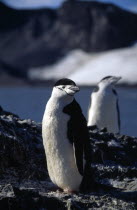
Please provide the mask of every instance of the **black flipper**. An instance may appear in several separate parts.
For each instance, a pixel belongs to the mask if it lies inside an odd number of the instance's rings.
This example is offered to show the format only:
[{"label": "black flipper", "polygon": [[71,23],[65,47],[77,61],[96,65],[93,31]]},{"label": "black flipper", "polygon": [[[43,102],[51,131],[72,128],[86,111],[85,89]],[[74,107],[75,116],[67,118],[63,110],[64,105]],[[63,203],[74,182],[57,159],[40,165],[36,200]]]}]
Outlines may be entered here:
[{"label": "black flipper", "polygon": [[83,156],[87,162],[87,159],[88,161],[90,155],[88,150],[90,150],[89,133],[88,134],[87,122],[78,103],[77,103],[75,99],[74,98],[73,102],[66,106],[63,110],[63,112],[69,115],[70,115],[70,119],[68,123],[68,132],[67,134],[70,141],[73,145],[75,154],[76,162],[78,169],[79,172],[82,176],[84,171],[83,164]]},{"label": "black flipper", "polygon": [[120,117],[119,103],[118,99],[118,95],[115,89],[112,89],[113,93],[115,94],[117,98],[116,105],[118,116],[118,121],[119,133],[120,133],[121,124]]}]

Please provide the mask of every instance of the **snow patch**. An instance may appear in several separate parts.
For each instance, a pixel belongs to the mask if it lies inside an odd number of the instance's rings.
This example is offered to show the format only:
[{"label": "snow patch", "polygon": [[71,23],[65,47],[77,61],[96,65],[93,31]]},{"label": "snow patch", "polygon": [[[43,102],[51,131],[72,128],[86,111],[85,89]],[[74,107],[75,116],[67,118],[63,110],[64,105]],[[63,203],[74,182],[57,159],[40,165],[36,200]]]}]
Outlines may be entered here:
[{"label": "snow patch", "polygon": [[100,80],[107,75],[122,76],[122,80],[119,82],[124,83],[126,83],[132,85],[137,84],[137,45],[131,47],[122,49],[114,50],[103,53],[96,54],[96,56],[91,60],[87,62],[84,66],[79,68],[79,70],[69,75],[69,78],[77,82],[78,84],[83,85],[94,85]]},{"label": "snow patch", "polygon": [[65,57],[55,64],[52,64],[54,65],[38,68],[31,68],[28,73],[29,78],[32,80],[38,79],[43,80],[56,80],[65,77],[69,77],[69,75],[75,71],[76,71],[76,69],[85,64],[86,61],[90,59],[90,55],[89,55],[81,50],[75,50],[71,52]]},{"label": "snow patch", "polygon": [[133,85],[137,84],[137,44],[134,44],[136,45],[126,48],[118,49],[105,52],[96,54],[90,54],[86,53],[81,50],[75,50],[71,52],[65,57],[57,63],[53,65],[44,67],[42,68],[34,68],[30,69],[28,74],[29,78],[33,80],[37,79],[44,80],[56,80],[65,77],[67,77],[75,81],[77,84],[82,85],[95,85],[104,77],[108,75],[121,76],[122,76],[122,80],[119,82],[131,85]]}]

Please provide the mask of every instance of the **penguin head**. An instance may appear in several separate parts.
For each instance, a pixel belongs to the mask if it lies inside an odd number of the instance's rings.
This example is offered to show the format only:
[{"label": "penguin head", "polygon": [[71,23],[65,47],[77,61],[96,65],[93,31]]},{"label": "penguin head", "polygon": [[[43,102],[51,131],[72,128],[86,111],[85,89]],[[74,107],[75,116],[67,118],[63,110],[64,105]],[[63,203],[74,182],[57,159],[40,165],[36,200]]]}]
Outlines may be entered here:
[{"label": "penguin head", "polygon": [[69,79],[65,78],[63,78],[56,82],[53,89],[55,94],[57,95],[55,96],[62,97],[68,96],[73,97],[74,95],[74,94],[80,90],[79,87],[76,86],[75,82]]},{"label": "penguin head", "polygon": [[112,86],[116,85],[116,84],[121,78],[122,77],[111,76],[107,76],[103,78],[99,83],[100,86],[104,86],[109,87],[107,86]]}]

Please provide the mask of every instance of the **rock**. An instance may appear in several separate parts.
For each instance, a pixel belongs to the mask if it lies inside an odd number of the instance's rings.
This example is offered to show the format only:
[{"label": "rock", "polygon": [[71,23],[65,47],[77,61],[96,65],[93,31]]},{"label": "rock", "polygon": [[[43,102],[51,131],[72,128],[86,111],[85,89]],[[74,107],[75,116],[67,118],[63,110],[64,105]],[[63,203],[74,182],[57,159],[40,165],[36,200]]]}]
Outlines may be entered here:
[{"label": "rock", "polygon": [[4,111],[1,107],[0,124],[0,203],[1,209],[50,209],[72,209],[137,209],[137,162],[136,158],[137,146],[137,138],[125,136],[116,135],[109,133],[104,129],[100,131],[95,127],[89,127],[89,132],[91,140],[91,144],[92,162],[89,171],[87,171],[87,179],[89,184],[88,191],[82,192],[82,191],[77,194],[66,194],[62,192],[56,187],[50,181],[46,167],[46,160],[42,143],[41,132],[41,125],[29,120],[23,120],[11,113]]},{"label": "rock", "polygon": [[0,12],[1,16],[0,23],[0,41],[1,45],[0,50],[0,70],[5,71],[9,74],[22,77],[22,78],[27,77],[27,71],[29,68],[53,64],[72,50],[77,49],[81,49],[87,52],[95,52],[104,51],[110,49],[126,47],[136,42],[137,32],[136,21],[137,23],[137,15],[123,10],[111,4],[104,4],[99,2],[77,1],[65,1],[62,7],[56,10],[47,9],[35,10],[18,10],[12,9],[0,3]]},{"label": "rock", "polygon": [[[17,176],[29,178],[35,177],[40,178],[47,176],[45,157],[44,151],[42,143],[41,132],[41,126],[40,126],[33,121],[29,120],[22,120],[15,115],[8,112],[2,111],[3,115],[0,115],[0,171],[1,171],[0,175],[2,178],[5,174],[9,174],[10,167],[13,174],[14,172]],[[39,168],[36,167],[36,165],[39,165]]]}]

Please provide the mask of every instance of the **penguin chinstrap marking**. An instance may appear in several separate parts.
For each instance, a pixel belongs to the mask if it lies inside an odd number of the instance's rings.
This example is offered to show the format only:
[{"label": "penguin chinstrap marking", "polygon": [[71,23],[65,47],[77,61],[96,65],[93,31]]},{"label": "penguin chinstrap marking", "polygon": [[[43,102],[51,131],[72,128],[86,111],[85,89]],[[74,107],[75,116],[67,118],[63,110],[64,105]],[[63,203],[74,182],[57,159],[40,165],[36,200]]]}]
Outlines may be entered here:
[{"label": "penguin chinstrap marking", "polygon": [[116,83],[121,79],[121,77],[109,76],[105,77],[99,82],[99,83],[97,87],[93,91],[91,95],[91,101],[88,112],[88,126],[96,125],[99,129],[106,127],[108,131],[109,132],[116,133],[120,133],[120,117],[118,101],[118,96],[116,91],[115,88]]},{"label": "penguin chinstrap marking", "polygon": [[68,79],[61,79],[56,83],[54,87],[50,98],[46,106],[45,112],[43,118],[42,127],[42,131],[43,141],[47,162],[48,171],[51,181],[65,192],[71,192],[78,191],[83,178],[84,164],[84,160],[85,153],[84,155],[85,142],[89,140],[88,132],[87,123],[85,118],[82,113],[81,109],[79,105],[74,98],[74,95],[79,89],[73,81]]}]

